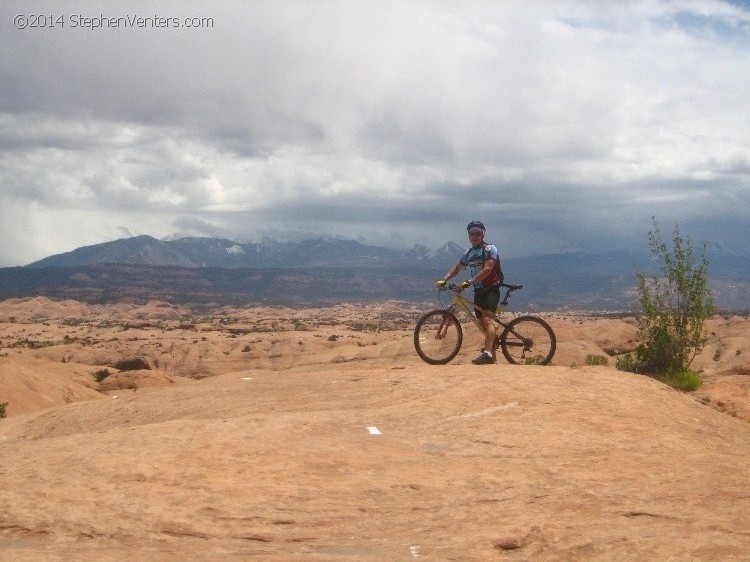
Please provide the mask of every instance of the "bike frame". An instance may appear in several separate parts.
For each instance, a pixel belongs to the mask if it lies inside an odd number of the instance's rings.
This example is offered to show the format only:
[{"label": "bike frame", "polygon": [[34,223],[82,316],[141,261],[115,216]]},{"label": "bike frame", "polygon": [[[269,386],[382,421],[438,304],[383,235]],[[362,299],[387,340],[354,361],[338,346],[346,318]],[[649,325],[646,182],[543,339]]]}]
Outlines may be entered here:
[{"label": "bike frame", "polygon": [[[462,295],[458,286],[452,285],[441,290],[450,290],[454,292],[454,297],[452,301],[448,306],[446,310],[455,315],[456,309],[459,308],[465,312],[482,334],[486,334],[483,326],[476,316],[474,311],[480,311],[484,315],[491,315],[494,321],[505,328],[506,324],[499,318],[499,314],[503,313],[508,303],[508,299],[511,292],[522,286],[512,286],[503,284],[501,287],[507,287],[508,289],[503,300],[498,306],[497,311],[491,311],[483,309]],[[436,335],[443,338],[450,323],[447,318],[442,323]]]}]

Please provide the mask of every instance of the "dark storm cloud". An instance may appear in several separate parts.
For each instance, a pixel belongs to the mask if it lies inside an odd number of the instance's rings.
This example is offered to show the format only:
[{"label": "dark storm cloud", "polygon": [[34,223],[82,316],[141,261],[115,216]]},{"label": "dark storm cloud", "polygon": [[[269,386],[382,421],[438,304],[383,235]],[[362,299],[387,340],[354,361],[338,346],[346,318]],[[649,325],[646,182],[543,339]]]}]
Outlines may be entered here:
[{"label": "dark storm cloud", "polygon": [[13,249],[0,255],[0,265],[26,263],[50,253],[121,236],[123,226],[134,233],[208,235],[247,240],[267,234],[325,233],[402,246],[417,241],[430,245],[463,240],[465,220],[482,216],[515,253],[627,244],[643,235],[652,214],[670,219],[746,221],[750,183],[750,110],[746,76],[750,75],[748,11],[728,2],[711,1],[584,4],[578,2],[311,2],[269,1],[248,2],[133,2],[105,7],[93,3],[51,2],[34,4],[35,13],[211,18],[211,25],[200,29],[14,29],[13,16],[29,12],[28,3],[10,1],[0,7],[0,233]]}]

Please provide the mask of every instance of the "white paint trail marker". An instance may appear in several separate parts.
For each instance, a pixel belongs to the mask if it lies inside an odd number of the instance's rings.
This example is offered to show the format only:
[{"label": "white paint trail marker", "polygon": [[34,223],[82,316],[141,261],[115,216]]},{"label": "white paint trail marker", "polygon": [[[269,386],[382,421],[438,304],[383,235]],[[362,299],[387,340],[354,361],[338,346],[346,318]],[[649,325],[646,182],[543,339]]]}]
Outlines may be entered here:
[{"label": "white paint trail marker", "polygon": [[367,429],[370,435],[382,435],[381,431],[376,427],[374,426],[368,426]]},{"label": "white paint trail marker", "polygon": [[483,416],[498,412],[512,409],[518,407],[518,402],[512,402],[494,407],[488,408],[480,411],[467,413],[462,415],[452,416],[446,419],[470,418]]}]

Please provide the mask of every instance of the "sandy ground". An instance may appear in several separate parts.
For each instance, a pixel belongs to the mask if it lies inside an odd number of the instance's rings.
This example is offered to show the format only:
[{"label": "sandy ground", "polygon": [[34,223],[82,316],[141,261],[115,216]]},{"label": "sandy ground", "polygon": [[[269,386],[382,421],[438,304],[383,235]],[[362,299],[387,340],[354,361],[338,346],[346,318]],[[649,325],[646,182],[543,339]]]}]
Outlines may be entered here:
[{"label": "sandy ground", "polygon": [[[637,346],[636,320],[545,314],[559,338],[553,366],[471,365],[481,338],[468,327],[463,351],[449,366],[428,366],[414,354],[411,329],[425,307],[395,303],[302,310],[280,308],[224,309],[201,315],[164,303],[102,307],[36,298],[0,302],[0,402],[7,402],[8,417],[0,420],[0,554],[4,560],[656,560],[750,560],[750,320],[745,317],[717,317],[708,322],[709,342],[695,364],[704,371],[705,384],[695,393],[680,393],[652,379],[615,370],[613,356]],[[586,366],[587,354],[609,357],[607,366]]]}]

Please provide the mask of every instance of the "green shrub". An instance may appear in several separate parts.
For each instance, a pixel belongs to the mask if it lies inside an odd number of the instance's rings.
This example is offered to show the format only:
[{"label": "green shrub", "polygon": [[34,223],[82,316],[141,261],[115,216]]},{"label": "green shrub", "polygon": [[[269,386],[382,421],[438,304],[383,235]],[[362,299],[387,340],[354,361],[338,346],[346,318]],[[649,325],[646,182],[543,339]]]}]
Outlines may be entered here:
[{"label": "green shrub", "polygon": [[699,373],[689,370],[685,371],[659,374],[644,372],[643,367],[631,353],[617,358],[616,363],[616,369],[623,371],[646,374],[669,385],[678,390],[693,391],[700,387],[703,382]]},{"label": "green shrub", "polygon": [[683,371],[685,372],[674,373],[667,375],[663,378],[663,381],[678,390],[691,391],[697,390],[702,384],[702,380],[699,373],[692,371]]},{"label": "green shrub", "polygon": [[111,375],[111,373],[107,370],[109,369],[103,369],[98,371],[94,373],[94,376],[97,382],[101,382]]},{"label": "green shrub", "polygon": [[616,367],[618,370],[630,372],[637,373],[639,372],[637,363],[635,357],[630,353],[616,358]]},{"label": "green shrub", "polygon": [[544,365],[544,356],[540,354],[524,358],[524,364],[527,365]]},{"label": "green shrub", "polygon": [[589,354],[586,356],[585,363],[586,365],[597,366],[604,366],[608,365],[608,360],[605,356],[597,354]]},{"label": "green shrub", "polygon": [[654,230],[649,233],[649,242],[653,255],[660,263],[660,274],[648,278],[643,274],[637,273],[639,298],[641,309],[639,334],[643,343],[636,348],[635,358],[617,362],[629,368],[623,370],[648,374],[677,387],[691,386],[696,383],[684,383],[684,379],[701,378],[698,374],[691,371],[690,366],[707,341],[702,323],[713,314],[714,307],[708,283],[708,263],[705,243],[700,261],[696,260],[689,238],[683,238],[677,224],[673,230],[671,250],[663,240],[657,221],[653,219]]}]

